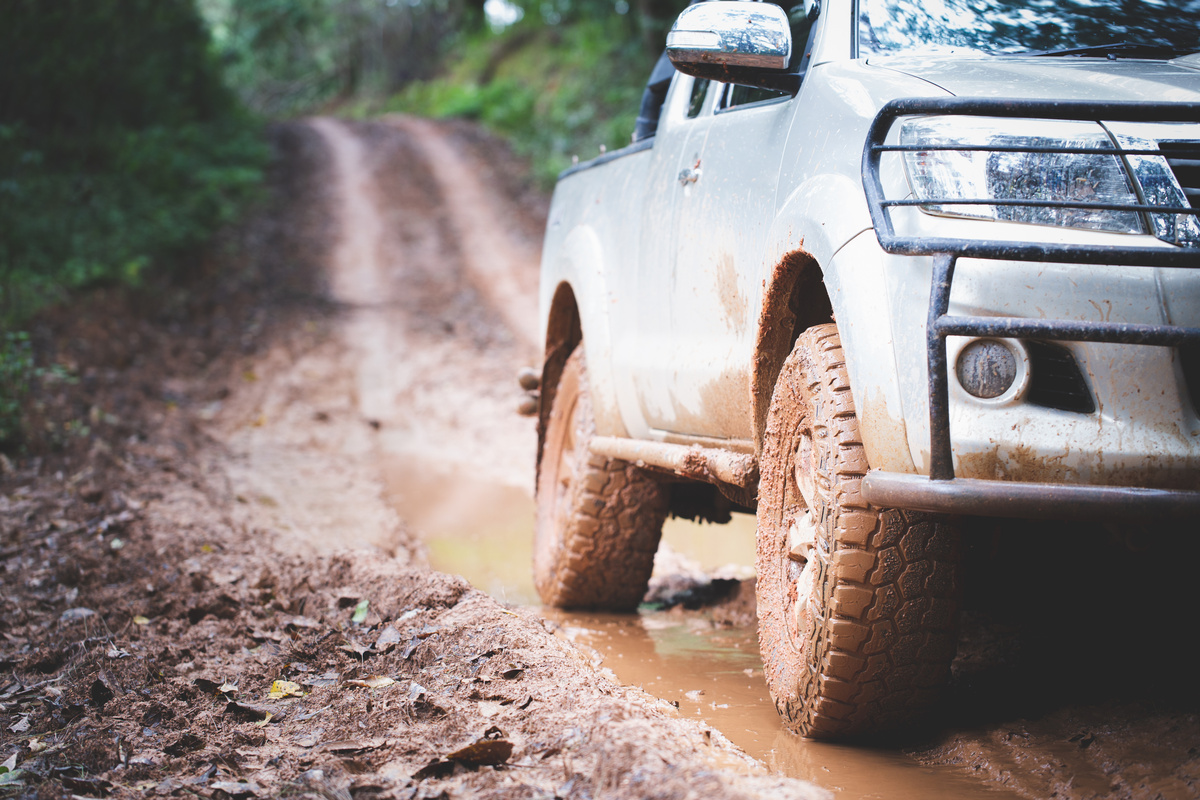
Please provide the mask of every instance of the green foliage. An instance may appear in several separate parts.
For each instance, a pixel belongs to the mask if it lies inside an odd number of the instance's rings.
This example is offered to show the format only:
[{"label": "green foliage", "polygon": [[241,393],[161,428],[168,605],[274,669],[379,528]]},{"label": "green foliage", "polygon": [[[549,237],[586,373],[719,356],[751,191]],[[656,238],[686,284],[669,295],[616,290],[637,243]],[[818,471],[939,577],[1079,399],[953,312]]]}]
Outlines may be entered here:
[{"label": "green foliage", "polygon": [[447,45],[458,37],[460,31],[476,27],[479,15],[463,0],[235,0],[197,0],[211,27],[214,40],[228,79],[251,108],[269,115],[305,113],[330,100],[342,100],[366,94],[384,94],[407,82],[429,76]]},{"label": "green foliage", "polygon": [[245,115],[222,83],[204,25],[189,0],[0,0],[0,73],[21,78],[0,83],[0,214],[5,230],[0,242],[0,329],[14,325],[41,306],[64,296],[70,290],[100,282],[137,283],[147,270],[204,243],[219,226],[233,219],[256,191],[267,155],[257,123]]},{"label": "green foliage", "polygon": [[23,403],[30,391],[35,372],[33,356],[28,334],[21,332],[8,332],[0,336],[0,446],[17,439],[23,429]]},{"label": "green foliage", "polygon": [[437,117],[473,118],[509,140],[519,154],[531,160],[538,182],[550,186],[559,172],[571,164],[573,155],[585,160],[599,154],[601,146],[612,150],[629,144],[643,86],[654,60],[628,31],[628,21],[617,15],[581,19],[573,25],[552,26],[528,20],[499,35],[479,34],[465,43],[463,58],[441,78],[411,84],[388,101],[385,109]]}]

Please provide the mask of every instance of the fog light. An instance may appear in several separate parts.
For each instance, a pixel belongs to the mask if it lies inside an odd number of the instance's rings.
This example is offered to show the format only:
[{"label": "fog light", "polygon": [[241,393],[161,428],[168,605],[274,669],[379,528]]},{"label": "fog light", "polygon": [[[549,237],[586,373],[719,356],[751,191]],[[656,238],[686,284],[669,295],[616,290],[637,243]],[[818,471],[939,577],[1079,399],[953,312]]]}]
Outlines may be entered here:
[{"label": "fog light", "polygon": [[982,339],[971,342],[963,348],[958,357],[956,371],[959,382],[972,396],[987,399],[1001,396],[1012,386],[1017,377],[1017,359],[1011,349],[997,340]]}]

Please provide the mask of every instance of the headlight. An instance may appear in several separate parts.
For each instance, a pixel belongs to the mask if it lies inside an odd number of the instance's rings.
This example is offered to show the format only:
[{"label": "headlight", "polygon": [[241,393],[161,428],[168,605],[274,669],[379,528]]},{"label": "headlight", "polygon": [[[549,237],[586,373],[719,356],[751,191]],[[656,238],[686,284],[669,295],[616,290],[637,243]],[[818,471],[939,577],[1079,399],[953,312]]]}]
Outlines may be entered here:
[{"label": "headlight", "polygon": [[[901,125],[901,145],[924,147],[963,147],[984,149],[935,149],[904,152],[908,180],[917,199],[931,202],[920,206],[926,213],[1128,233],[1144,233],[1142,216],[1135,211],[1005,205],[956,205],[946,201],[965,200],[1055,201],[1137,205],[1138,199],[1119,155],[1113,154],[1045,151],[1113,149],[1112,141],[1099,125],[1087,122],[943,116],[912,119]],[[1039,152],[1014,151],[1000,148],[1028,148]]]}]

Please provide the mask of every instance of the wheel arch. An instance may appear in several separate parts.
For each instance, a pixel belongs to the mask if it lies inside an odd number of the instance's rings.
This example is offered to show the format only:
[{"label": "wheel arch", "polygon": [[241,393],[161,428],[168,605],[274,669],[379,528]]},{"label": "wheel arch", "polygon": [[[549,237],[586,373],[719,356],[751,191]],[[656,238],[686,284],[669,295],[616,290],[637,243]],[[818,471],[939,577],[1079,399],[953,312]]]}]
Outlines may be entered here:
[{"label": "wheel arch", "polygon": [[801,246],[786,253],[773,265],[766,278],[763,299],[757,327],[751,383],[754,440],[760,454],[772,393],[783,365],[803,330],[816,325],[834,321],[834,313],[822,270],[815,257]]},{"label": "wheel arch", "polygon": [[537,462],[539,472],[549,417],[559,382],[569,356],[581,342],[583,338],[581,318],[574,290],[570,283],[564,280],[558,284],[553,293],[547,318],[541,381],[537,431],[538,435]]}]

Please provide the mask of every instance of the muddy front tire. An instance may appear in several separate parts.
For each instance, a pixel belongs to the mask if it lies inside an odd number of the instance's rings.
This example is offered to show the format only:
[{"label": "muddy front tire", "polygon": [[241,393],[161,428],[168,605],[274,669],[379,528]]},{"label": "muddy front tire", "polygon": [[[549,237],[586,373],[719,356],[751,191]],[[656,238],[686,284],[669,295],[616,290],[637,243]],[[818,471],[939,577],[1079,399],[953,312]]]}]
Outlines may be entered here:
[{"label": "muddy front tire", "polygon": [[562,608],[626,611],[635,609],[645,594],[667,509],[666,492],[653,477],[629,463],[592,454],[589,448],[595,429],[582,346],[569,357],[555,393],[548,424],[537,487],[537,514],[534,550],[534,582],[544,604]]},{"label": "muddy front tire", "polygon": [[956,646],[959,599],[959,533],[956,521],[937,515],[871,507],[860,496],[861,479],[868,469],[836,325],[817,325],[802,334],[784,365],[772,397],[762,455],[758,515],[757,585],[760,647],[768,686],[780,716],[791,729],[812,738],[848,738],[886,731],[929,710],[946,682]]}]

